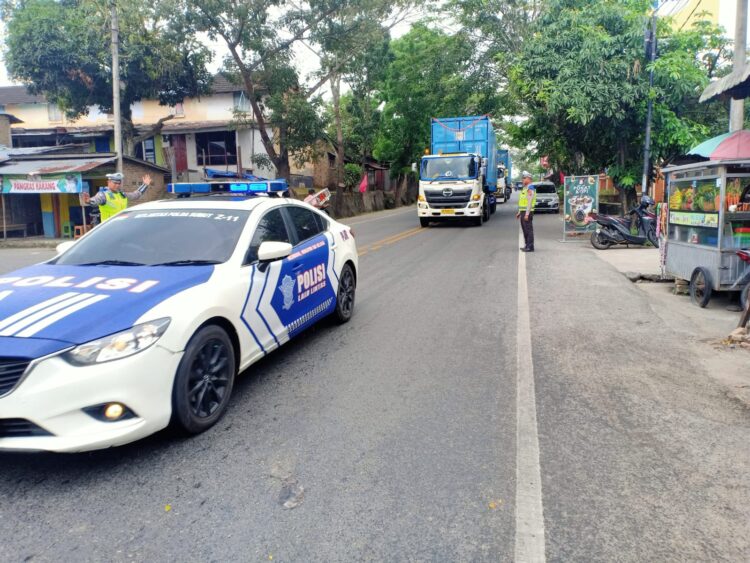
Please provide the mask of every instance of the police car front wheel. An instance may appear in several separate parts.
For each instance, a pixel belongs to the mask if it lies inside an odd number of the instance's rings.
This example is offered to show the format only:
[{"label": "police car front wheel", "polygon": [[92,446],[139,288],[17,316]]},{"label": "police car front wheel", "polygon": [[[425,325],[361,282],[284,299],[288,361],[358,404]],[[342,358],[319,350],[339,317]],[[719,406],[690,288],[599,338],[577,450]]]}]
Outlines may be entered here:
[{"label": "police car front wheel", "polygon": [[172,401],[173,405],[172,423],[177,429],[190,434],[197,434],[207,429],[217,422],[226,410],[232,390],[236,371],[236,362],[234,350],[230,338],[221,327],[210,325],[199,330],[190,340],[178,368],[174,384]]},{"label": "police car front wheel", "polygon": [[351,265],[347,263],[343,268],[340,277],[336,306],[335,315],[338,322],[343,324],[349,321],[353,314],[355,298],[356,284],[356,279]]}]

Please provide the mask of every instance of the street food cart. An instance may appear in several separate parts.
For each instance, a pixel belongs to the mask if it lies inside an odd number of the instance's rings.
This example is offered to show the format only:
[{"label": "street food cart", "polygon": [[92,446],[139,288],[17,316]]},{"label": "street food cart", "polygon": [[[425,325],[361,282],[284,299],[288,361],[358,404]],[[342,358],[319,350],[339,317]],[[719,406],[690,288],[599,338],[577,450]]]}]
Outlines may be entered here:
[{"label": "street food cart", "polygon": [[739,291],[744,288],[737,284],[747,276],[750,265],[739,256],[737,251],[750,249],[750,203],[750,170],[750,159],[737,160],[707,161],[665,168],[668,192],[668,208],[666,272],[678,278],[690,280],[690,292],[694,302],[704,308],[708,304],[713,291]]}]

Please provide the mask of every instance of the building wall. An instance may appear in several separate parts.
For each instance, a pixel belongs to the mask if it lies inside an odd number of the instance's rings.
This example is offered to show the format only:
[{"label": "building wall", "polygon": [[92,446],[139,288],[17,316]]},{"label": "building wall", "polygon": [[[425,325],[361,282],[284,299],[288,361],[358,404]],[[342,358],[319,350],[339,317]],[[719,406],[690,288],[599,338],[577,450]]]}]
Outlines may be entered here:
[{"label": "building wall", "polygon": [[12,147],[11,130],[10,119],[6,116],[0,115],[0,144],[8,147]]},{"label": "building wall", "polygon": [[141,184],[142,177],[146,174],[150,175],[152,179],[151,187],[146,191],[143,197],[138,201],[141,203],[166,198],[166,187],[164,174],[148,166],[135,162],[124,160],[123,165],[123,170],[124,178],[123,187],[124,191],[132,191],[138,188]]}]

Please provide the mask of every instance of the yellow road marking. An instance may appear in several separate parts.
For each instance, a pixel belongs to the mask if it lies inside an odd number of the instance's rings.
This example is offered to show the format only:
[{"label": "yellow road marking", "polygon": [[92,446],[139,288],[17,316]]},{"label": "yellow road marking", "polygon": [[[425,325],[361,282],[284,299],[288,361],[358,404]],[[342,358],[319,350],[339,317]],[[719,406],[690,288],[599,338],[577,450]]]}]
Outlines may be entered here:
[{"label": "yellow road marking", "polygon": [[373,252],[378,250],[387,245],[395,243],[417,234],[426,230],[420,226],[412,229],[390,236],[364,247],[359,251],[358,256],[363,256],[369,252]]}]

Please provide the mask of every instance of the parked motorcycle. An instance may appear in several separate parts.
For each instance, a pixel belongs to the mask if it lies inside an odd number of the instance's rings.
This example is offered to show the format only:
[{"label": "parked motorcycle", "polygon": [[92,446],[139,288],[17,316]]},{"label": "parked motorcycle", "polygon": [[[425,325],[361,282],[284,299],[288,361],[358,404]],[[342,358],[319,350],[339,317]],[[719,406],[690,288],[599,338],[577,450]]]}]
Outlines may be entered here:
[{"label": "parked motorcycle", "polygon": [[[591,236],[591,243],[596,249],[604,250],[614,245],[622,244],[629,245],[645,245],[649,243],[658,248],[659,242],[656,232],[657,217],[647,209],[654,204],[654,200],[644,195],[638,207],[631,210],[627,217],[619,217],[604,215],[591,215],[600,227]],[[637,225],[637,233],[633,234],[631,229]]]}]

